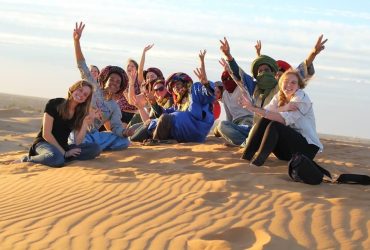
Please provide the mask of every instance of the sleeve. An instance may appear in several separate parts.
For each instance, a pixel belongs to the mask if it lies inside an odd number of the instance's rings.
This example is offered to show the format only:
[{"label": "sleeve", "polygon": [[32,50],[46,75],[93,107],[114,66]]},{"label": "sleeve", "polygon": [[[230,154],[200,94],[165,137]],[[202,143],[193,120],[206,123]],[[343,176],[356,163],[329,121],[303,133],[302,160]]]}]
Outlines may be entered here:
[{"label": "sleeve", "polygon": [[287,126],[291,125],[295,123],[299,119],[304,116],[311,110],[312,106],[312,104],[307,95],[302,91],[300,91],[300,93],[294,97],[292,98],[291,102],[297,103],[298,105],[298,110],[294,111],[280,112],[281,115],[284,119]]},{"label": "sleeve", "polygon": [[266,110],[272,111],[276,111],[278,107],[278,94],[276,94],[273,98],[264,108]]},{"label": "sleeve", "polygon": [[48,101],[45,107],[44,113],[46,113],[50,115],[50,116],[54,118],[58,115],[57,108],[57,104],[55,100],[56,99],[52,99]]},{"label": "sleeve", "polygon": [[236,62],[234,58],[232,61],[228,61],[231,72],[230,72],[233,79],[236,81],[242,82],[243,86],[248,90],[250,96],[253,96],[253,93],[255,88],[255,84],[252,77],[244,72],[243,69],[240,68]]},{"label": "sleeve", "polygon": [[115,101],[111,101],[110,103],[112,108],[112,114],[110,120],[111,129],[114,134],[121,137],[123,136],[122,134],[124,130],[123,126],[122,125],[121,118],[122,116],[121,111],[118,105]]},{"label": "sleeve", "polygon": [[313,64],[311,64],[308,68],[306,62],[307,61],[305,61],[298,65],[298,67],[296,69],[303,80],[304,79],[306,81],[310,79],[315,74],[315,70]]},{"label": "sleeve", "polygon": [[159,105],[156,103],[151,105],[151,110],[156,118],[159,118],[163,112],[163,108]]},{"label": "sleeve", "polygon": [[81,61],[77,61],[77,65],[80,72],[81,78],[82,79],[84,79],[88,81],[92,84],[93,84],[96,89],[98,86],[97,82],[96,82],[91,73],[87,65],[85,60],[79,60]]},{"label": "sleeve", "polygon": [[170,107],[172,108],[165,109],[164,108],[163,113],[167,113],[168,114],[172,113],[176,111],[174,107]]}]

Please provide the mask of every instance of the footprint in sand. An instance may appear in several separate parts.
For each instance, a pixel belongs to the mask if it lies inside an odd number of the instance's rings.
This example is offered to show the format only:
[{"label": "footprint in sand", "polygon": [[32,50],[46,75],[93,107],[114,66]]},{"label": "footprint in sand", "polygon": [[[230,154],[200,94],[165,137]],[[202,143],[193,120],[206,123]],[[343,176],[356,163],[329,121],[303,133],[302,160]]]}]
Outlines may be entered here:
[{"label": "footprint in sand", "polygon": [[242,227],[235,227],[224,231],[220,233],[210,234],[204,236],[199,239],[188,241],[188,245],[189,249],[203,249],[207,248],[212,249],[245,249],[249,248],[254,245],[257,239],[255,233],[250,228]]}]

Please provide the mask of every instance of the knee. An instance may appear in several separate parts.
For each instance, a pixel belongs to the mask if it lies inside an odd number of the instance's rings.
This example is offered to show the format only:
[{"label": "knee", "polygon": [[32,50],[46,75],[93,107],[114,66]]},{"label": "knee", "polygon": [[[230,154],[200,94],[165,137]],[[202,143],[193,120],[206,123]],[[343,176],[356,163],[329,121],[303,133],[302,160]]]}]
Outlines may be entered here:
[{"label": "knee", "polygon": [[87,148],[83,149],[85,151],[84,155],[86,156],[86,160],[91,159],[93,159],[100,155],[101,151],[102,151],[99,145],[100,144],[94,143],[90,143]]},{"label": "knee", "polygon": [[226,121],[222,121],[218,124],[217,128],[220,133],[222,133],[226,131],[226,130],[230,128],[230,123],[232,122]]},{"label": "knee", "polygon": [[56,168],[64,166],[65,162],[64,156],[62,154],[58,153],[50,153],[45,156],[45,165],[52,167],[56,167]]},{"label": "knee", "polygon": [[99,145],[100,144],[94,143],[93,142],[90,148],[90,153],[92,157],[93,158],[98,157],[100,154],[102,150],[101,149]]}]

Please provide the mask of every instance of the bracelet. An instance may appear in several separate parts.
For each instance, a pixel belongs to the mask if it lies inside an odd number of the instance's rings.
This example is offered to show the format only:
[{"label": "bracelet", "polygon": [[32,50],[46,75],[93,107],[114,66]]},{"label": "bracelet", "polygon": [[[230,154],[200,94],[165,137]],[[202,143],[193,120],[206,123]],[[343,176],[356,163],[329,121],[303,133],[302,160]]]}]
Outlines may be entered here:
[{"label": "bracelet", "polygon": [[269,112],[269,110],[265,109],[265,113],[264,113],[263,117],[266,118]]}]

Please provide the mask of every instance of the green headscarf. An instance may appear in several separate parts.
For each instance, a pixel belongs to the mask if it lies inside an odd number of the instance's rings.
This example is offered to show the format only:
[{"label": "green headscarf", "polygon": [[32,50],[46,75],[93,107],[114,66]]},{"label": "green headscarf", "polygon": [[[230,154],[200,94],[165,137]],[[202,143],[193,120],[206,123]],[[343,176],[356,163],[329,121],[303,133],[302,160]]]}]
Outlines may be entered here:
[{"label": "green headscarf", "polygon": [[258,57],[252,62],[251,72],[254,78],[257,79],[258,71],[258,67],[263,64],[265,64],[269,66],[271,68],[272,72],[276,73],[278,70],[278,66],[276,62],[273,58],[270,57],[265,55],[262,55]]},{"label": "green headscarf", "polygon": [[262,73],[258,74],[256,78],[257,82],[257,87],[262,95],[262,100],[264,100],[269,94],[272,89],[274,89],[278,82],[277,81],[275,78],[275,74],[270,72],[260,72]]},{"label": "green headscarf", "polygon": [[[257,81],[257,88],[262,96],[261,97],[263,101],[269,94],[272,89],[274,89],[277,83],[277,80],[275,79],[275,75],[278,70],[278,66],[276,62],[273,58],[270,57],[265,55],[262,55],[258,57],[252,62],[251,72],[252,71],[253,76]],[[273,73],[269,72],[262,72],[258,74],[258,67],[264,64],[268,66],[269,66]]]}]

